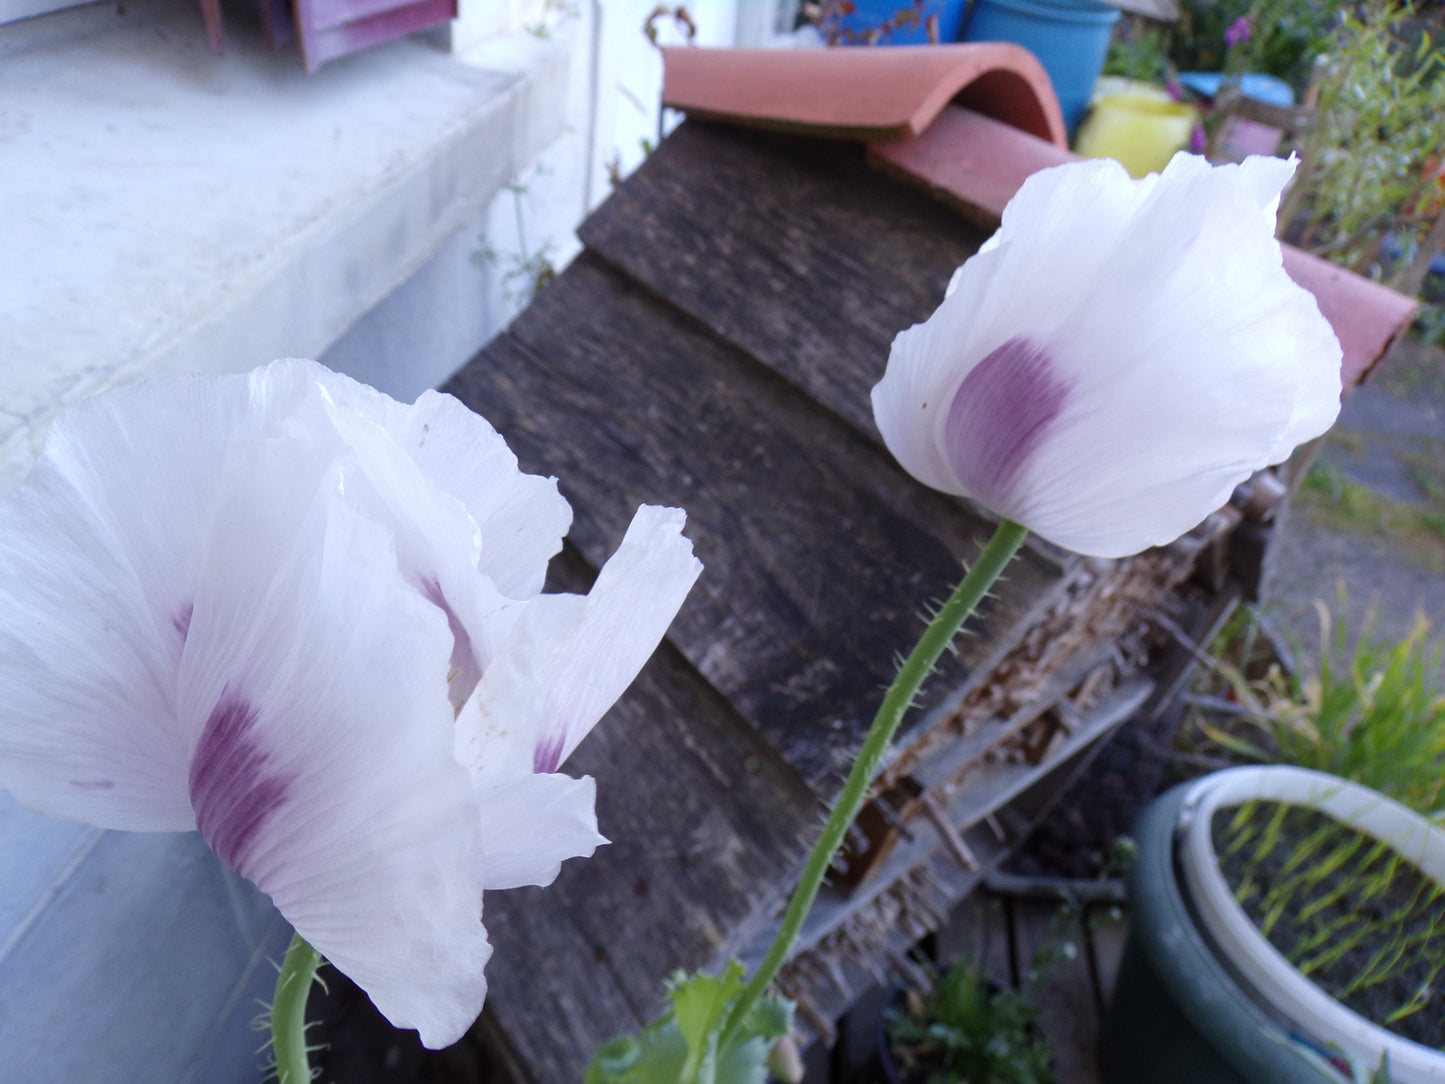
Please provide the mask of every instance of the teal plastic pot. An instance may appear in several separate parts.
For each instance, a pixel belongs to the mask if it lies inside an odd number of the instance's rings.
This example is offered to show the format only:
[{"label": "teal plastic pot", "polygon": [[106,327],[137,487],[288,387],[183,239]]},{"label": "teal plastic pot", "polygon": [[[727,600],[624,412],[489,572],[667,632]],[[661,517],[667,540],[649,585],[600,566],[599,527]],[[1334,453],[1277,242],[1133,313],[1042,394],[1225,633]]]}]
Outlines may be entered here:
[{"label": "teal plastic pot", "polygon": [[1101,1067],[1107,1084],[1328,1084],[1352,1079],[1284,1020],[1273,1015],[1236,981],[1198,924],[1181,891],[1175,859],[1176,832],[1189,783],[1163,794],[1147,811],[1135,829],[1138,857],[1128,879],[1130,932],[1100,1042]]},{"label": "teal plastic pot", "polygon": [[1035,54],[1050,77],[1069,132],[1073,132],[1087,108],[1095,82],[1102,71],[1112,30],[1120,14],[1117,8],[1097,0],[975,0],[964,27],[963,40],[980,42],[999,41],[1021,45]]}]

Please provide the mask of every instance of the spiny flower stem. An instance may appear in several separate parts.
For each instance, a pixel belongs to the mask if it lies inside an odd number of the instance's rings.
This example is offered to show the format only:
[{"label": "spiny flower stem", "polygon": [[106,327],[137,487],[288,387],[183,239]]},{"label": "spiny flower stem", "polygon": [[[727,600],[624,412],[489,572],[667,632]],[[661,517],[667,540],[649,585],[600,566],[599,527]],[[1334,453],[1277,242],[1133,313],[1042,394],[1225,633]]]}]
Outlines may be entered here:
[{"label": "spiny flower stem", "polygon": [[311,1078],[306,1037],[305,1009],[321,956],[298,932],[293,937],[278,975],[271,1017],[273,1046],[278,1084],[308,1084]]},{"label": "spiny flower stem", "polygon": [[731,1010],[718,1048],[723,1049],[737,1034],[750,1010],[768,987],[787,958],[833,860],[861,806],[885,752],[908,708],[912,705],[925,678],[1020,546],[1028,531],[1010,520],[1003,520],[979,556],[901,666],[876,715],[837,802],[805,865],[804,871],[768,953]]}]

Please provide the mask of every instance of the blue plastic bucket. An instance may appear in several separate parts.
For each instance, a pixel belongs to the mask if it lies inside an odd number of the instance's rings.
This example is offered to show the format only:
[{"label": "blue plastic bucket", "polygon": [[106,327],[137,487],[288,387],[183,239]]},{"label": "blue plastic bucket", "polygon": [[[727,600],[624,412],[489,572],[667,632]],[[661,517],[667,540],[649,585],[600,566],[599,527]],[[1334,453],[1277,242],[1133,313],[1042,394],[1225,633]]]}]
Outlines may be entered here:
[{"label": "blue plastic bucket", "polygon": [[[959,40],[964,14],[966,0],[929,0],[924,4],[920,24],[905,31],[896,31],[880,42],[887,45],[929,44],[926,21],[930,17],[937,17],[940,43],[951,43]],[[855,0],[853,12],[843,17],[838,24],[840,28],[861,36],[882,25],[900,11],[911,6],[906,0]]]},{"label": "blue plastic bucket", "polygon": [[1047,72],[1058,97],[1067,128],[1071,134],[1085,112],[1096,81],[1104,64],[1112,29],[1120,14],[1117,8],[1097,0],[976,0],[963,32],[965,41],[1003,41],[1021,45],[1035,54]]}]

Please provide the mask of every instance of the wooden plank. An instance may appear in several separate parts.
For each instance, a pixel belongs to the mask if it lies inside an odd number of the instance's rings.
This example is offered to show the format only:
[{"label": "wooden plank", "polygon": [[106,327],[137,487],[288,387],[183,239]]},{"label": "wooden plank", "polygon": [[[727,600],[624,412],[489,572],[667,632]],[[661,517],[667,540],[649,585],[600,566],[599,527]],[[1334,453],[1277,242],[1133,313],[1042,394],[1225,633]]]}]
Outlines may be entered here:
[{"label": "wooden plank", "polygon": [[946,923],[937,933],[935,944],[936,959],[941,963],[948,964],[967,959],[972,960],[993,975],[994,969],[1007,967],[1007,938],[1001,901],[987,892],[978,891],[964,898],[948,914]]},{"label": "wooden plank", "polygon": [[[985,837],[992,832],[988,819],[1012,807],[1015,816],[1009,818],[1016,833],[1026,834],[1038,821],[1035,802],[1019,800],[1036,789],[1057,786],[1061,771],[1066,773],[1072,763],[1116,729],[1143,701],[1152,686],[1145,678],[1134,678],[1082,721],[1078,730],[1044,763],[1037,765],[1000,763],[983,766],[941,801],[945,817],[960,833],[978,832],[964,837],[967,842]],[[930,862],[959,864],[948,852],[935,827],[920,818],[909,825],[913,838],[899,841],[875,874],[859,888],[846,894],[831,890],[822,891],[801,932],[798,943],[808,947],[824,939],[859,910],[915,870]],[[999,841],[995,838],[989,846],[997,853]],[[964,869],[965,874],[980,874],[980,869]]]},{"label": "wooden plank", "polygon": [[567,771],[597,778],[599,826],[613,842],[588,860],[567,862],[555,884],[545,889],[520,889],[486,895],[485,919],[496,949],[489,967],[488,1034],[504,1037],[509,1050],[537,1083],[579,1079],[593,1051],[602,1043],[655,1017],[662,1003],[664,978],[677,968],[693,969],[728,957],[751,933],[750,916],[769,913],[791,886],[818,821],[816,802],[802,782],[669,646],[664,645],[623,699],[569,760]]},{"label": "wooden plank", "polygon": [[941,301],[952,271],[976,250],[985,235],[927,197],[868,169],[860,146],[784,137],[689,122],[672,134],[645,165],[586,222],[578,234],[590,248],[804,390],[876,440],[868,392],[881,376],[896,333],[926,318]]},{"label": "wooden plank", "polygon": [[[621,1031],[638,1027],[638,1015],[612,975],[595,960],[595,947],[578,929],[558,897],[567,894],[579,862],[566,863],[557,883],[547,889],[522,888],[486,895],[483,916],[495,951],[487,969],[489,991],[483,1018],[474,1027],[512,1065],[517,1084],[543,1084],[548,1081],[580,1080],[591,1051]],[[535,913],[548,915],[545,925],[532,919]]]},{"label": "wooden plank", "polygon": [[[837,1019],[874,984],[899,971],[898,961],[927,933],[940,927],[950,908],[980,885],[982,873],[964,870],[945,856],[938,855],[851,915],[848,922],[832,930],[822,942],[796,954],[783,969],[777,985],[799,1002],[800,1032],[806,1043],[818,1038],[829,1039],[830,1022]],[[1002,846],[988,833],[975,830],[965,838],[986,870],[1002,861],[1016,840]],[[760,953],[743,956],[744,962],[754,966]]]},{"label": "wooden plank", "polygon": [[[912,482],[881,449],[755,362],[586,253],[447,388],[499,428],[527,470],[557,474],[577,513],[571,538],[590,563],[599,564],[613,550],[640,502],[675,504],[689,511],[688,532],[706,569],[669,633],[686,657],[824,798],[831,798],[894,672],[894,654],[910,647],[921,631],[917,613],[929,600],[945,596],[992,528],[962,504]],[[1061,574],[1058,566],[1034,552],[1019,556],[966,637],[927,687],[924,704],[934,704],[972,672],[982,672],[1017,640],[1037,600]],[[927,712],[914,712],[910,724],[922,727]]]},{"label": "wooden plank", "polygon": [[[1078,912],[1054,902],[1026,899],[1009,899],[1004,902],[1012,933],[1014,986],[1024,989],[1039,1013],[1038,1024],[1052,1051],[1058,1079],[1073,1084],[1099,1084],[1100,1078],[1095,1051],[1100,1022],[1093,1000],[1089,953],[1084,950],[1084,939],[1090,936]],[[1035,985],[1028,982],[1028,971],[1046,960]]]},{"label": "wooden plank", "polygon": [[457,0],[402,0],[394,3],[389,0],[363,0],[358,6],[360,10],[350,19],[343,16],[348,5],[344,0],[334,3],[327,0],[295,0],[295,26],[306,71],[314,72],[326,62],[359,50],[442,24],[457,17]]}]

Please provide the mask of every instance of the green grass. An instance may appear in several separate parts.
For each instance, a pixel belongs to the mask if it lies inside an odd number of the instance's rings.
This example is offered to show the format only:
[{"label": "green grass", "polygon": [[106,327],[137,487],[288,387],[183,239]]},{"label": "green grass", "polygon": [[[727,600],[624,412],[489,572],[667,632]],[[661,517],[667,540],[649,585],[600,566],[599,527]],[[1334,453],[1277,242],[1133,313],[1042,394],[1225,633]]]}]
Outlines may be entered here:
[{"label": "green grass", "polygon": [[[1300,507],[1316,522],[1335,530],[1382,540],[1406,560],[1433,573],[1445,575],[1445,463],[1441,462],[1442,453],[1437,450],[1433,456],[1429,451],[1410,452],[1405,457],[1411,468],[1411,475],[1427,497],[1419,503],[1397,501],[1346,478],[1337,467],[1317,462],[1307,474],[1298,499]],[[1431,445],[1443,442],[1425,441]]]},{"label": "green grass", "polygon": [[[1201,730],[1218,746],[1241,760],[1288,764],[1328,772],[1373,788],[1430,817],[1445,814],[1445,696],[1437,692],[1433,681],[1441,666],[1441,650],[1430,647],[1431,624],[1420,615],[1412,632],[1396,643],[1380,642],[1367,624],[1353,644],[1343,616],[1334,617],[1323,603],[1317,603],[1321,626],[1319,658],[1305,660],[1293,675],[1273,665],[1262,678],[1252,678],[1226,656],[1215,662],[1211,677],[1224,683],[1224,695],[1240,709],[1233,722],[1218,724],[1199,720]],[[1237,651],[1241,636],[1237,630],[1229,648]]]},{"label": "green grass", "polygon": [[1427,501],[1437,510],[1445,511],[1445,439],[1424,438],[1417,441],[1413,449],[1402,453],[1401,457],[1408,466],[1411,477],[1426,495]]}]

